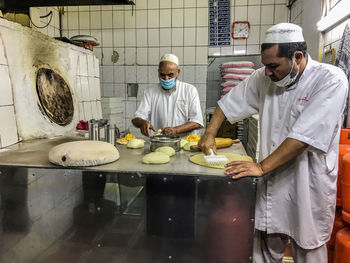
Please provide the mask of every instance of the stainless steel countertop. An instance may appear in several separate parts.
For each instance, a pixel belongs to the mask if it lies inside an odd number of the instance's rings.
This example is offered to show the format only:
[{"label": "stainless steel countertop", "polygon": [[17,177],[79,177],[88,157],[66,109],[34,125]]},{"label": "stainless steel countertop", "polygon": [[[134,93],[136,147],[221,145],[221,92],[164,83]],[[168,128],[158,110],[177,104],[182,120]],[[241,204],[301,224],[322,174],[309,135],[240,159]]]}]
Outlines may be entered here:
[{"label": "stainless steel countertop", "polygon": [[[150,148],[149,141],[146,141],[144,149],[128,149],[125,144],[116,146],[120,153],[120,159],[112,163],[90,167],[83,167],[75,168],[58,166],[49,162],[48,157],[48,153],[51,148],[59,144],[72,141],[83,140],[83,138],[73,137],[58,137],[51,139],[39,139],[24,141],[0,150],[0,166],[13,167],[43,168],[64,169],[75,169],[87,171],[108,172],[115,172],[132,173],[137,172],[155,174],[174,174],[194,176],[194,175],[203,176],[225,176],[222,169],[217,169],[196,165],[189,161],[189,157],[200,152],[190,152],[182,150],[178,152],[171,158],[169,163],[160,165],[155,165],[143,164],[141,160],[144,155],[150,152]],[[228,148],[220,149],[221,152],[228,152],[240,154],[246,154],[243,144],[237,143]]]}]

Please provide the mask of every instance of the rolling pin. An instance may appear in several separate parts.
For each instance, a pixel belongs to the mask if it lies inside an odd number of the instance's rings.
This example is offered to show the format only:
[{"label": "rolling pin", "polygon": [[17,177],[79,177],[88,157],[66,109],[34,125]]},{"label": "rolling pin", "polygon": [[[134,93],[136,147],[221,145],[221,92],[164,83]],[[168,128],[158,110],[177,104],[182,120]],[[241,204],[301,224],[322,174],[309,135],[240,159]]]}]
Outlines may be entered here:
[{"label": "rolling pin", "polygon": [[[222,148],[230,147],[233,144],[238,143],[241,141],[238,139],[233,139],[235,140],[228,138],[215,138],[216,146],[217,149]],[[199,145],[192,145],[190,148],[191,151],[201,151],[201,149],[197,146]]]}]

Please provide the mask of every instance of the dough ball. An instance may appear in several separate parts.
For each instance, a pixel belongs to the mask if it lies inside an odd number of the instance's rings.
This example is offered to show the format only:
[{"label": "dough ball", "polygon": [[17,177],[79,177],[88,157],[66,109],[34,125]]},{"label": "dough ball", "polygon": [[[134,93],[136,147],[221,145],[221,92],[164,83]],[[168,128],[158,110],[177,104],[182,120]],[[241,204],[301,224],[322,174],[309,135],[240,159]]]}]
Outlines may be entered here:
[{"label": "dough ball", "polygon": [[130,140],[127,144],[127,148],[134,148],[132,149],[143,148],[144,146],[144,140],[142,139],[134,139]]},{"label": "dough ball", "polygon": [[162,152],[154,152],[147,154],[142,158],[142,162],[146,164],[162,164],[167,163],[171,160],[170,159],[169,155],[166,154]]},{"label": "dough ball", "polygon": [[174,148],[173,148],[169,146],[163,146],[158,148],[154,151],[157,152],[161,152],[166,154],[170,157],[175,155],[175,151]]},{"label": "dough ball", "polygon": [[85,141],[77,141],[65,143],[56,146],[52,148],[49,152],[49,161],[55,164],[66,166],[92,166],[109,163],[119,159],[119,153],[116,147],[109,143],[101,141],[91,141],[87,140]]},{"label": "dough ball", "polygon": [[180,148],[182,148],[189,142],[187,140],[183,139],[181,139],[180,142]]},{"label": "dough ball", "polygon": [[190,151],[190,147],[193,145],[197,145],[199,143],[195,142],[189,142],[185,144],[183,148],[184,150],[189,151]]}]

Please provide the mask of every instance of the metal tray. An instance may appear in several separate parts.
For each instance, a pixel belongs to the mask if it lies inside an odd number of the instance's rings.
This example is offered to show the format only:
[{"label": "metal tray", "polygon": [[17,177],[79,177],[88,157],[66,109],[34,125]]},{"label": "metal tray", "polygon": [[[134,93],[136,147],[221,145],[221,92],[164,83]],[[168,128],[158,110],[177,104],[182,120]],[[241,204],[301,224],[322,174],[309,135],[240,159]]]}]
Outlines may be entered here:
[{"label": "metal tray", "polygon": [[180,136],[176,135],[156,135],[150,137],[150,149],[152,152],[156,150],[158,148],[164,146],[169,146],[173,148],[174,148],[175,151],[179,151],[180,149]]}]

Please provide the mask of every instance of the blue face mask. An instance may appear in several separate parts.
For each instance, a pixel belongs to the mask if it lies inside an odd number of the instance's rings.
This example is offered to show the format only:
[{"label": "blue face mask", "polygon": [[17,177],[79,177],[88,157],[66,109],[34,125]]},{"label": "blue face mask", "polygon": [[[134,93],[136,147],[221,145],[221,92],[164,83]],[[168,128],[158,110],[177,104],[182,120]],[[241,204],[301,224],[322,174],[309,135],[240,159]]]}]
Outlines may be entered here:
[{"label": "blue face mask", "polygon": [[159,78],[161,86],[166,90],[168,90],[174,87],[175,85],[175,78],[170,79],[166,81],[160,78]]}]

